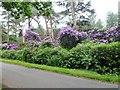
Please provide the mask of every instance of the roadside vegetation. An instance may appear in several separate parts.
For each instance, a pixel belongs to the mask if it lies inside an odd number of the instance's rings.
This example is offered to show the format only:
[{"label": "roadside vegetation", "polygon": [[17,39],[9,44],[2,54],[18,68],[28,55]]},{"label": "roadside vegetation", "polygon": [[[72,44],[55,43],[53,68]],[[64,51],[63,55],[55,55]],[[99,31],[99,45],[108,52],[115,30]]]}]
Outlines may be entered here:
[{"label": "roadside vegetation", "polygon": [[69,69],[57,67],[43,65],[28,63],[23,61],[17,60],[4,59],[0,59],[0,62],[5,62],[6,63],[19,65],[24,66],[29,68],[33,68],[43,70],[49,71],[57,73],[64,74],[72,76],[85,78],[97,80],[111,83],[116,83],[116,85],[119,81],[118,80],[118,76],[116,75],[102,75],[97,73],[93,71],[86,70],[80,69]]},{"label": "roadside vegetation", "polygon": [[[118,79],[120,68],[119,69],[120,63],[120,25],[117,21],[118,19],[117,17],[118,15],[111,12],[108,13],[105,27],[100,19],[97,21],[95,10],[91,8],[91,3],[77,0],[74,2],[71,0],[71,2],[68,1],[64,2],[54,2],[54,4],[61,8],[61,7],[65,7],[63,11],[57,12],[52,8],[53,3],[49,2],[1,2],[0,5],[3,10],[1,16],[3,16],[3,21],[0,28],[1,32],[0,33],[2,37],[2,44],[0,44],[0,51],[1,61],[3,62],[21,65],[27,67],[41,69],[74,76],[87,78],[115,83],[119,83]],[[38,25],[36,29],[32,23],[33,19]],[[41,24],[40,23],[44,20],[46,28],[43,28]],[[22,26],[27,20],[28,24]],[[28,25],[28,29],[24,30],[23,29]],[[63,24],[63,27],[57,27],[61,24]],[[67,22],[65,18],[69,18]],[[42,16],[42,21],[41,19]]]}]

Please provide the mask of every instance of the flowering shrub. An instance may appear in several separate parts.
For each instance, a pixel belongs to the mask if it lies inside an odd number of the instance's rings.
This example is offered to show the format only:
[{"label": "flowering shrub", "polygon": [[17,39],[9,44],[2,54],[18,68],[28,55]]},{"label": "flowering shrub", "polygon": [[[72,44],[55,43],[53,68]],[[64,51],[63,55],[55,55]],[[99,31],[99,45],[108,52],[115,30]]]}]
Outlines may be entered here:
[{"label": "flowering shrub", "polygon": [[120,27],[114,26],[116,27],[112,27],[107,30],[104,34],[104,37],[103,38],[107,40],[109,41],[107,42],[120,41]]},{"label": "flowering shrub", "polygon": [[116,27],[112,27],[108,29],[108,30],[102,33],[97,30],[92,30],[90,33],[89,31],[89,35],[90,39],[94,41],[95,42],[105,43],[109,43],[115,41],[120,41],[120,27],[114,26]]},{"label": "flowering shrub", "polygon": [[41,40],[41,39],[38,33],[34,32],[30,30],[27,30],[24,35],[25,42],[26,41],[28,41],[31,46],[38,46],[40,44]]},{"label": "flowering shrub", "polygon": [[49,42],[53,44],[54,45],[58,45],[58,40],[60,44],[60,45],[64,47],[65,48],[70,49],[75,46],[79,43],[81,43],[81,41],[89,37],[91,40],[95,42],[104,43],[109,43],[115,41],[120,41],[120,27],[114,26],[116,27],[112,27],[107,30],[108,31],[102,32],[101,32],[97,30],[93,30],[89,32],[89,36],[88,36],[87,32],[79,32],[75,30],[74,30],[70,27],[66,27],[62,28],[58,34],[58,38],[57,39],[53,39],[49,36],[44,37],[46,38],[41,39],[38,33],[34,32],[30,30],[28,30],[26,31],[24,37],[26,42],[27,40],[31,47],[32,46],[38,46],[42,43],[45,42]]},{"label": "flowering shrub", "polygon": [[77,45],[77,43],[79,43],[83,40],[87,38],[87,33],[85,32],[79,32],[75,30],[74,30],[70,27],[65,27],[63,28],[62,28],[58,34],[58,38],[60,42],[60,45],[64,47],[65,48],[71,49],[73,47]]},{"label": "flowering shrub", "polygon": [[103,35],[105,34],[103,34],[97,30],[93,30],[89,32],[89,37],[92,41],[93,39],[93,43],[94,42],[107,43],[108,43],[108,41],[104,39],[103,40]]},{"label": "flowering shrub", "polygon": [[7,43],[3,44],[0,44],[0,48],[5,49],[6,49]]},{"label": "flowering shrub", "polygon": [[7,47],[7,49],[17,49],[18,47],[18,45],[14,44],[8,44]]},{"label": "flowering shrub", "polygon": [[79,44],[75,47],[70,50],[67,50],[60,47],[51,47],[51,44],[47,43],[48,44],[44,44],[45,48],[41,47],[33,48],[32,47],[24,48],[20,50],[3,50],[0,54],[1,54],[1,58],[4,58],[16,60],[21,60],[27,62],[39,64],[41,64],[53,66],[57,66],[65,68],[83,69],[95,71],[101,74],[118,74],[119,76],[120,67],[119,69],[120,59],[120,42],[112,42],[114,43],[106,44],[99,44],[91,43],[83,44]]},{"label": "flowering shrub", "polygon": [[43,38],[41,42],[51,42],[52,45],[58,45],[58,39],[53,39],[49,36],[45,36],[47,37]]},{"label": "flowering shrub", "polygon": [[18,49],[18,45],[14,44],[1,44],[0,46],[4,49],[12,50],[13,49]]},{"label": "flowering shrub", "polygon": [[41,43],[40,46],[42,48],[52,47],[53,45],[51,42],[45,41]]},{"label": "flowering shrub", "polygon": [[43,38],[42,41],[42,42],[47,41],[51,42],[50,41],[53,39],[49,36],[47,36]]},{"label": "flowering shrub", "polygon": [[79,32],[78,37],[78,42],[81,43],[81,41],[88,38],[88,34],[85,32]]},{"label": "flowering shrub", "polygon": [[53,45],[56,46],[58,45],[58,39],[53,39],[52,42]]},{"label": "flowering shrub", "polygon": [[41,39],[38,33],[34,32],[30,30],[28,30],[26,31],[24,36],[25,40],[32,40],[41,41]]},{"label": "flowering shrub", "polygon": [[45,42],[49,42],[53,44],[54,45],[58,45],[58,43],[57,39],[51,40],[53,39],[49,36],[47,36],[42,39],[40,38],[39,34],[30,30],[27,30],[24,35],[25,42],[26,40],[30,45],[31,46],[38,46],[42,43]]}]

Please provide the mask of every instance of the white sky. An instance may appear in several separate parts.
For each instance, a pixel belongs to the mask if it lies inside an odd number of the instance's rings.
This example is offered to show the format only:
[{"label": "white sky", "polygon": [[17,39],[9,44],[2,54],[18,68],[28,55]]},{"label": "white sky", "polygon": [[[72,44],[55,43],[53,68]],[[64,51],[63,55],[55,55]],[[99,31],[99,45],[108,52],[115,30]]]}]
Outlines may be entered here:
[{"label": "white sky", "polygon": [[93,8],[96,10],[97,16],[99,18],[103,21],[105,21],[106,17],[108,11],[112,11],[114,13],[118,13],[118,3],[120,0],[91,0],[92,2],[91,3]]},{"label": "white sky", "polygon": [[[112,11],[113,13],[117,13],[118,11],[118,3],[120,0],[91,0],[91,2],[93,9],[95,9],[97,15],[97,19],[100,19],[104,22],[106,19],[107,13],[108,11]],[[63,8],[60,8],[54,7],[56,11],[59,11]],[[32,23],[34,27],[37,27],[37,23],[34,22]],[[41,23],[45,29],[45,24],[43,20]],[[57,0],[51,0],[54,1],[59,1]],[[0,17],[0,22],[1,20],[1,15]],[[83,0],[86,1],[90,1],[88,0]],[[1,8],[0,10],[1,12]]]}]

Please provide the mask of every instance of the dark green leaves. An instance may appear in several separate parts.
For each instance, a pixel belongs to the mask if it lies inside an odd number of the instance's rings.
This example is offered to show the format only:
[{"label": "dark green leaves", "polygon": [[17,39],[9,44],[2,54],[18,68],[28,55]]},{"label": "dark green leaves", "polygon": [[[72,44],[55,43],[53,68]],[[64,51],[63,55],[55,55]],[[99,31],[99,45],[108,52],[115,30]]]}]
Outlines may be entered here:
[{"label": "dark green leaves", "polygon": [[15,19],[19,19],[21,16],[22,15],[29,17],[28,18],[32,17],[32,8],[35,7],[36,11],[37,9],[39,13],[37,14],[39,15],[46,16],[50,16],[52,12],[52,2],[2,2],[2,8],[3,6],[5,10],[6,9],[8,12],[9,10],[11,14]]}]

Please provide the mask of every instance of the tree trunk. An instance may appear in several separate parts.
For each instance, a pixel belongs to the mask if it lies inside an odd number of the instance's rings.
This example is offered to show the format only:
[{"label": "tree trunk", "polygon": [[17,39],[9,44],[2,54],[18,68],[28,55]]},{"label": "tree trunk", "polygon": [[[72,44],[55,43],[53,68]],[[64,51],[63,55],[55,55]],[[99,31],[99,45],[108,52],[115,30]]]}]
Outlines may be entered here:
[{"label": "tree trunk", "polygon": [[45,15],[44,19],[45,18],[46,30],[47,34],[46,32],[47,37],[49,35],[48,24],[47,25],[48,21],[47,23],[47,17]]},{"label": "tree trunk", "polygon": [[31,22],[29,17],[28,19],[28,29],[32,28],[31,27],[30,22]]},{"label": "tree trunk", "polygon": [[[3,32],[2,33],[2,28],[0,26],[0,44],[2,44],[2,38],[3,40],[2,36]],[[0,49],[1,49],[1,48],[0,47]]]},{"label": "tree trunk", "polygon": [[50,23],[51,31],[51,35],[52,39],[54,39],[54,35],[53,26],[51,25],[53,25],[52,21],[52,17],[50,15]]},{"label": "tree trunk", "polygon": [[118,24],[120,28],[120,0],[118,3]]},{"label": "tree trunk", "polygon": [[9,10],[8,13],[8,23],[7,21],[8,26],[7,37],[7,43],[9,43],[9,20],[10,22],[9,18],[10,20],[9,14]]},{"label": "tree trunk", "polygon": [[76,20],[74,7],[75,3],[75,2],[76,1],[70,0],[71,4],[72,17],[73,21],[73,28],[76,28]]}]

